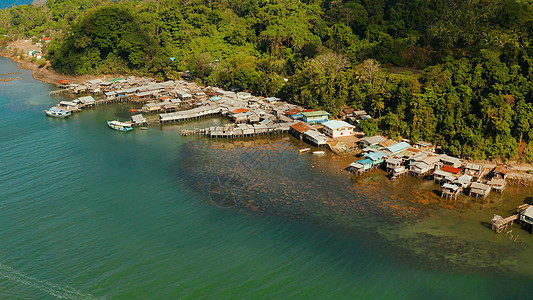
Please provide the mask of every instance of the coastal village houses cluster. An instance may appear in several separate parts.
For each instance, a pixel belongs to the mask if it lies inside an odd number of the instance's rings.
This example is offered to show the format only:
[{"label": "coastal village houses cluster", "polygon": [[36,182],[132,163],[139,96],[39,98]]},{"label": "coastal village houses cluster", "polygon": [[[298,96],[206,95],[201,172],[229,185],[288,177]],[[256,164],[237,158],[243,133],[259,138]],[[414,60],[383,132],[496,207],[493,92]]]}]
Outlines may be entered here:
[{"label": "coastal village houses cluster", "polygon": [[215,138],[232,138],[289,132],[296,137],[316,147],[325,146],[336,152],[343,151],[359,153],[360,158],[349,165],[347,170],[355,174],[361,174],[371,169],[382,168],[389,172],[391,180],[409,174],[419,177],[430,178],[442,185],[441,195],[445,198],[456,199],[460,193],[465,192],[474,197],[486,197],[490,191],[502,192],[506,185],[505,179],[509,170],[504,164],[489,172],[477,164],[463,163],[460,159],[443,154],[437,154],[435,145],[422,141],[411,144],[409,140],[397,141],[380,136],[365,136],[358,126],[360,121],[372,119],[366,112],[347,108],[341,110],[339,119],[330,119],[331,115],[326,111],[307,109],[297,105],[284,102],[275,97],[257,97],[245,92],[233,92],[214,87],[202,87],[193,82],[183,80],[160,82],[132,76],[127,78],[99,79],[91,80],[83,84],[72,84],[65,80],[59,80],[58,85],[63,89],[51,93],[61,93],[65,91],[77,94],[91,93],[101,99],[97,100],[91,96],[83,96],[71,101],[61,101],[56,108],[75,113],[86,107],[113,102],[129,101],[142,104],[142,108],[127,121],[131,126],[142,126],[153,123],[163,123],[187,120],[217,114],[228,117],[233,123],[220,126],[191,130],[182,130],[181,135],[203,135]]}]

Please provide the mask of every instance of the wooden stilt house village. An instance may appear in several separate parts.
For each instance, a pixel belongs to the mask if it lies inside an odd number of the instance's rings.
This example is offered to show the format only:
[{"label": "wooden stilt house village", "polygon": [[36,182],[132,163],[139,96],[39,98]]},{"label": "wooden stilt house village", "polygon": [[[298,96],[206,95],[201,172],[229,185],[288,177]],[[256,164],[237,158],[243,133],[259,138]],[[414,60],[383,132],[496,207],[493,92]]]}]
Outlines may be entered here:
[{"label": "wooden stilt house village", "polygon": [[[61,101],[57,107],[72,112],[77,112],[92,106],[117,102],[130,102],[136,107],[129,110],[138,113],[131,115],[129,122],[135,127],[185,121],[215,115],[223,116],[232,122],[221,126],[179,131],[183,135],[201,135],[213,138],[245,138],[258,135],[285,133],[289,132],[302,141],[316,147],[328,147],[333,150],[339,145],[355,145],[349,149],[357,148],[359,158],[346,167],[351,173],[362,174],[373,169],[381,168],[386,169],[392,180],[408,174],[421,178],[431,178],[442,186],[442,198],[455,199],[462,193],[467,193],[473,197],[485,197],[492,191],[502,192],[506,184],[505,180],[509,170],[506,165],[499,165],[492,171],[490,180],[485,179],[485,169],[478,165],[470,163],[465,164],[458,158],[443,154],[436,154],[437,147],[431,143],[420,141],[412,144],[409,140],[397,141],[378,135],[365,137],[359,125],[359,121],[371,118],[366,112],[344,109],[341,113],[342,120],[331,119],[329,112],[310,110],[298,105],[284,102],[274,97],[257,97],[246,92],[234,92],[215,87],[202,87],[193,82],[182,80],[159,82],[143,78],[129,77],[105,80],[101,79],[92,80],[80,85],[61,83],[63,89],[77,95],[74,101]],[[82,93],[92,93],[93,95],[78,95]]]},{"label": "wooden stilt house village", "polygon": [[494,178],[490,179],[483,178],[486,170],[479,165],[468,163],[464,164],[460,159],[444,154],[438,154],[434,152],[436,147],[424,142],[415,147],[405,141],[399,142],[392,141],[380,136],[360,138],[360,146],[363,154],[361,159],[357,160],[350,164],[347,170],[355,174],[363,174],[369,170],[381,167],[388,172],[391,179],[396,179],[407,174],[422,178],[431,178],[437,183],[442,185],[441,195],[443,198],[455,200],[463,193],[476,198],[485,198],[492,191],[502,191],[506,183],[503,177],[508,173],[508,168],[504,165],[496,167],[492,173]]}]

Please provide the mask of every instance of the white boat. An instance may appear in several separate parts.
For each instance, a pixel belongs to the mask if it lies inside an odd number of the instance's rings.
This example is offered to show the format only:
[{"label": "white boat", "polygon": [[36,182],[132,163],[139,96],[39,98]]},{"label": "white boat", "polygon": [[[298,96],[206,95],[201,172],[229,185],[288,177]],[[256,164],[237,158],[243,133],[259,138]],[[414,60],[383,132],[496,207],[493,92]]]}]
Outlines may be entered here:
[{"label": "white boat", "polygon": [[325,151],[313,151],[313,154],[325,154]]},{"label": "white boat", "polygon": [[304,149],[300,149],[299,152],[300,154],[306,152],[310,150],[310,148],[302,148]]},{"label": "white boat", "polygon": [[72,113],[71,111],[55,107],[53,107],[45,111],[46,115],[50,116],[51,117],[61,118],[65,118],[71,115]]},{"label": "white boat", "polygon": [[133,130],[133,127],[131,123],[121,122],[117,120],[115,121],[107,121],[109,127],[116,130],[125,132]]}]

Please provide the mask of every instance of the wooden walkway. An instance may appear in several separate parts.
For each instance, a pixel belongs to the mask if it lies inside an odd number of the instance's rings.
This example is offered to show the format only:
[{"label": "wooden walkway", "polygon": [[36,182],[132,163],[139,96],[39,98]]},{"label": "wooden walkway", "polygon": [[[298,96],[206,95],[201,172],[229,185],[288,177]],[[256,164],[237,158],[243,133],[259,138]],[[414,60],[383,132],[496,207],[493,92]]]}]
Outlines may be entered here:
[{"label": "wooden walkway", "polygon": [[187,130],[181,130],[179,135],[186,136],[194,136],[192,135],[204,136],[212,138],[243,138],[264,135],[271,135],[280,134],[288,132],[289,127],[277,124],[265,128],[262,126],[256,126],[250,125],[251,128],[247,129],[244,129],[236,127],[213,127],[201,129]]},{"label": "wooden walkway", "polygon": [[194,108],[189,110],[172,112],[173,113],[164,113],[159,115],[161,123],[174,122],[189,120],[207,116],[221,113],[221,108],[216,105],[210,105],[212,106],[207,106]]},{"label": "wooden walkway", "polygon": [[495,215],[493,219],[492,230],[497,231],[495,232],[500,233],[507,229],[508,225],[513,223],[514,221],[518,219],[518,214],[515,214],[503,219],[500,215]]}]

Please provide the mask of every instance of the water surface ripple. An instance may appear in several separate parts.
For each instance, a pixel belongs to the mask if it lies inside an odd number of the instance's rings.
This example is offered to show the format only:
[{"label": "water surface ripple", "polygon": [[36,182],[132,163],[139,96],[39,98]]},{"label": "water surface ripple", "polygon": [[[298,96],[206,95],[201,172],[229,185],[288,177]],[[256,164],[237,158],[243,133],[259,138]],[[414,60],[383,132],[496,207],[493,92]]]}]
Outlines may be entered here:
[{"label": "water surface ripple", "polygon": [[[126,134],[109,130],[104,121],[128,116],[129,104],[94,108],[62,120],[47,118],[42,111],[59,100],[47,96],[52,87],[32,79],[29,71],[22,71],[21,79],[0,85],[0,298],[5,299],[116,299],[312,298],[387,299],[526,298],[533,282],[530,265],[531,250],[519,248],[501,236],[495,235],[476,221],[491,214],[492,210],[481,210],[483,215],[468,213],[469,209],[446,210],[438,201],[426,207],[421,199],[430,199],[434,186],[411,179],[392,185],[379,173],[353,180],[340,170],[343,164],[297,154],[300,143],[289,137],[262,141],[222,142],[180,137],[177,130],[220,124],[224,119],[207,119],[192,123],[139,130]],[[211,201],[223,190],[213,184],[220,181],[228,184],[238,205],[222,209]],[[20,72],[13,62],[0,57],[0,73]],[[510,190],[518,199],[531,190]],[[519,234],[530,245],[532,240],[525,232]],[[472,234],[460,234],[463,229]]]}]

